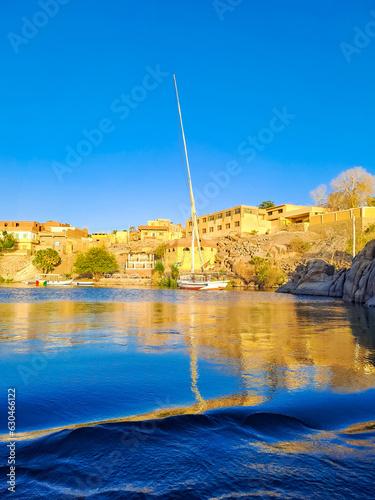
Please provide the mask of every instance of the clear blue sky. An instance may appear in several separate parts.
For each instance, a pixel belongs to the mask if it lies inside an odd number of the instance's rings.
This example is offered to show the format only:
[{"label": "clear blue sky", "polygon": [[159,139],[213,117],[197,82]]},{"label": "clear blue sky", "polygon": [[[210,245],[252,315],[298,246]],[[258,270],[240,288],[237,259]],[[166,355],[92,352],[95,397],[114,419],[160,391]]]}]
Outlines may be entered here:
[{"label": "clear blue sky", "polygon": [[[360,165],[375,174],[374,126],[375,114],[375,5],[373,1],[357,0],[328,1],[213,0],[110,0],[61,0],[61,4],[44,0],[2,0],[0,22],[0,51],[1,63],[0,94],[1,118],[0,163],[1,167],[0,220],[56,220],[89,227],[91,231],[122,229],[160,217],[183,223],[189,201],[180,149],[172,73],[176,73],[189,152],[194,187],[198,200],[198,213],[203,214],[239,204],[257,205],[265,199],[280,203],[310,204],[309,192],[319,184],[328,182],[343,170]],[[83,131],[97,130],[99,123],[106,132],[92,138],[96,145],[89,145]],[[76,150],[78,146],[82,153],[69,167],[66,148]],[[212,180],[229,165],[235,168],[233,173]],[[343,54],[342,42],[352,45],[356,52]],[[370,33],[355,40],[355,26]],[[284,123],[276,116],[284,112]],[[42,3],[49,12],[43,14]],[[248,145],[255,138],[255,146]]]}]

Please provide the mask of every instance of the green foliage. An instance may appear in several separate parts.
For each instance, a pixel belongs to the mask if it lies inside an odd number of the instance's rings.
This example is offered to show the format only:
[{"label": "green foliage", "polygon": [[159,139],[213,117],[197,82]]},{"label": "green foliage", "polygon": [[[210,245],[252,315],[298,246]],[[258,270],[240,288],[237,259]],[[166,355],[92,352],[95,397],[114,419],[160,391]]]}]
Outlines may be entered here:
[{"label": "green foliage", "polygon": [[155,250],[155,254],[156,258],[161,259],[163,258],[165,253],[166,243],[161,243]]},{"label": "green foliage", "polygon": [[161,278],[161,279],[157,281],[157,285],[162,288],[178,288],[177,281],[170,276],[166,276],[168,277]]},{"label": "green foliage", "polygon": [[1,276],[0,277],[0,283],[4,283],[5,279]]},{"label": "green foliage", "polygon": [[50,248],[43,250],[38,250],[35,255],[35,257],[32,263],[36,268],[44,273],[50,273],[61,261],[60,257],[57,251]]},{"label": "green foliage", "polygon": [[291,241],[289,245],[291,251],[296,253],[303,254],[307,252],[311,247],[312,243],[304,241],[302,238],[297,237],[292,240]]},{"label": "green foliage", "polygon": [[255,273],[257,277],[258,284],[260,288],[267,287],[272,287],[281,285],[285,280],[286,276],[282,270],[276,265],[271,263],[268,259],[257,257],[253,258]]},{"label": "green foliage", "polygon": [[[375,224],[371,224],[365,231],[361,233],[356,232],[355,245],[355,251],[357,255],[366,245],[371,240],[375,239]],[[351,255],[353,254],[353,238],[349,238],[347,242],[346,252]]]},{"label": "green foliage", "polygon": [[251,233],[250,234],[254,235],[258,234],[258,231],[257,230],[253,230],[249,232]]},{"label": "green foliage", "polygon": [[6,249],[10,249],[14,247],[16,242],[16,241],[13,235],[12,234],[8,234],[7,231],[2,231],[2,235],[0,238],[0,248]]},{"label": "green foliage", "polygon": [[159,272],[159,273],[163,274],[165,270],[165,268],[162,262],[161,261],[157,261],[159,262],[156,262],[155,267],[155,272]]},{"label": "green foliage", "polygon": [[270,208],[275,206],[275,203],[273,201],[267,200],[259,204],[261,205],[257,206],[261,209],[265,209]]},{"label": "green foliage", "polygon": [[171,275],[172,279],[177,280],[177,279],[179,275],[179,269],[177,264],[172,264],[170,267]]},{"label": "green foliage", "polygon": [[113,234],[115,235],[118,231],[119,230],[113,230],[112,233]]},{"label": "green foliage", "polygon": [[118,271],[118,264],[115,256],[103,248],[97,248],[95,247],[88,250],[87,252],[78,254],[74,264],[74,271],[79,274],[83,274],[88,273],[94,277],[95,281],[98,281],[103,274],[108,273],[112,273]]}]

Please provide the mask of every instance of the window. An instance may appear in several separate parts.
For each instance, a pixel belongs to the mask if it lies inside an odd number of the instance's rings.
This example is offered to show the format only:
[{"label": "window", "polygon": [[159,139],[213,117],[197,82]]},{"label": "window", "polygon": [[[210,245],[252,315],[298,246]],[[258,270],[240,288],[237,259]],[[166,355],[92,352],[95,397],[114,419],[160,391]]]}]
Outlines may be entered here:
[{"label": "window", "polygon": [[163,236],[163,233],[161,232],[159,232],[159,236]]},{"label": "window", "polygon": [[269,212],[268,213],[269,216],[273,215],[273,212],[271,211]]},{"label": "window", "polygon": [[189,226],[192,226],[192,221],[189,221]]},{"label": "window", "polygon": [[19,235],[17,232],[15,235],[15,239],[19,239]]},{"label": "window", "polygon": [[206,218],[204,217],[202,220],[203,224],[204,223],[206,222]]},{"label": "window", "polygon": [[222,225],[218,225],[217,228],[218,231],[221,231],[222,229]]},{"label": "window", "polygon": [[240,214],[241,210],[240,208],[236,208],[234,213],[236,214]]},{"label": "window", "polygon": [[209,232],[213,232],[214,230],[213,226],[212,228],[211,226],[209,229]]},{"label": "window", "polygon": [[204,227],[203,232],[203,234],[206,234],[206,229]]},{"label": "window", "polygon": [[221,213],[217,215],[217,219],[221,219],[222,217],[222,213]]},{"label": "window", "polygon": [[227,211],[225,215],[226,217],[230,217],[231,215],[231,211]]},{"label": "window", "polygon": [[199,224],[200,223],[200,219],[197,219],[197,223]]},{"label": "window", "polygon": [[215,220],[214,219],[214,216],[209,216],[208,220],[211,221]]},{"label": "window", "polygon": [[226,229],[230,229],[230,223],[227,223],[226,225]]},{"label": "window", "polygon": [[56,241],[55,244],[55,246],[60,246],[60,242],[58,241]]},{"label": "window", "polygon": [[24,240],[25,239],[27,238],[27,234],[25,232],[23,235]]},{"label": "window", "polygon": [[279,209],[278,212],[279,213],[283,213],[283,209]]},{"label": "window", "polygon": [[253,212],[253,210],[248,208],[245,208],[244,211],[245,214],[252,214]]},{"label": "window", "polygon": [[146,230],[144,233],[145,236],[149,234],[148,233]]},{"label": "window", "polygon": [[239,227],[240,225],[239,221],[235,221],[234,225],[235,227]]},{"label": "window", "polygon": [[16,223],[16,227],[19,227],[19,223]]}]

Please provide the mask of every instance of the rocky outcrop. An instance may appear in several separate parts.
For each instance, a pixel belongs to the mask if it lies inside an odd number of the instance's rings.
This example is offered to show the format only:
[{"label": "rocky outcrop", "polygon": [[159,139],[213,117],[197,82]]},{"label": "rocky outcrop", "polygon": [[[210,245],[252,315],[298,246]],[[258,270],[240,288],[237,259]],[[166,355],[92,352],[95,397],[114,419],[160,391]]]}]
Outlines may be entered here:
[{"label": "rocky outcrop", "polygon": [[288,283],[280,287],[277,292],[282,293],[286,293],[310,295],[318,295],[342,298],[346,301],[363,304],[367,307],[375,307],[375,240],[371,240],[365,247],[355,258],[350,269],[341,268],[340,270],[336,270],[335,266],[329,264],[321,259],[309,260],[306,265],[298,266],[294,275]]},{"label": "rocky outcrop", "polygon": [[343,293],[343,299],[349,301],[359,303],[366,303],[375,296],[375,240],[371,240],[365,247],[354,259],[351,267],[347,273],[346,276]]},{"label": "rocky outcrop", "polygon": [[337,271],[334,266],[329,264],[321,259],[315,259],[307,262],[307,265],[299,265],[296,269],[296,273],[289,282],[279,288],[276,292],[283,293],[292,293],[298,295],[331,296],[332,297],[342,297],[346,271],[345,267]]}]

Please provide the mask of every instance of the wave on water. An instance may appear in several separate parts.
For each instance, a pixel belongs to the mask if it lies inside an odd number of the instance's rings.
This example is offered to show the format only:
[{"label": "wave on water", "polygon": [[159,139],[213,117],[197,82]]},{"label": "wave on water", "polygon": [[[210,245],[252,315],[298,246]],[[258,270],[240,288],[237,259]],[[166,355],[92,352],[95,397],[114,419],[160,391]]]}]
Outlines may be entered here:
[{"label": "wave on water", "polygon": [[[108,423],[63,430],[35,439],[17,441],[17,498],[40,499],[67,499],[71,498],[100,499],[134,499],[161,498],[216,499],[239,498],[350,498],[373,499],[375,495],[373,468],[375,456],[375,423],[368,416],[375,416],[374,390],[359,395],[328,395],[313,408],[308,402],[290,407],[271,405],[263,405],[257,408],[241,407],[211,410],[203,414],[187,414],[158,419]],[[357,401],[357,414],[367,417],[366,421],[356,420],[349,410],[353,405],[353,399]],[[326,419],[328,402],[336,408],[335,419]],[[1,467],[2,476],[6,475],[7,467]]]}]

